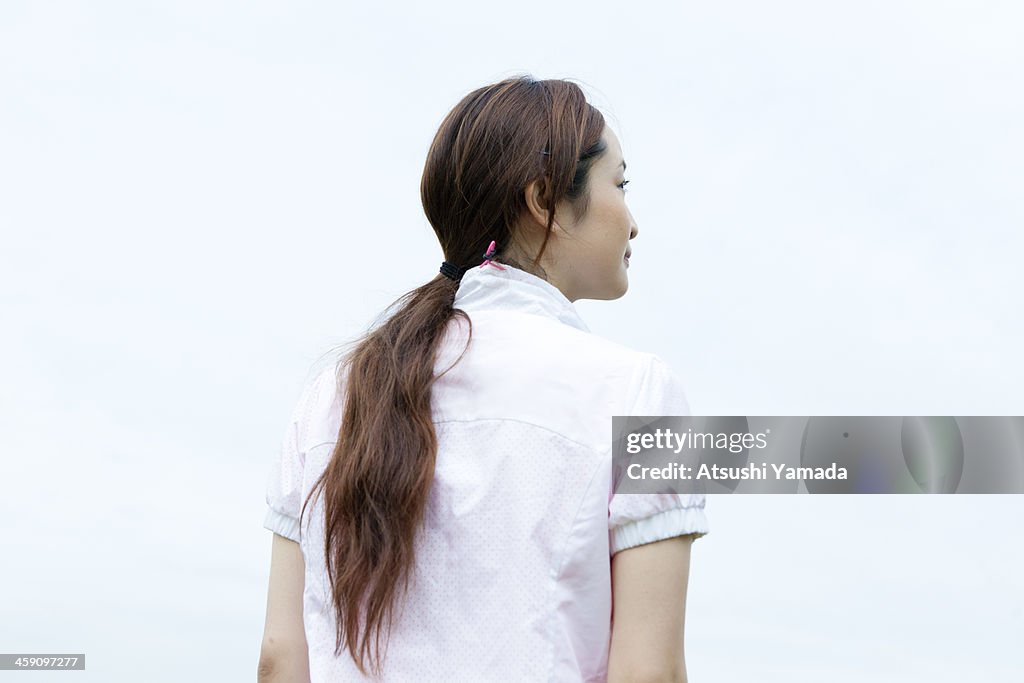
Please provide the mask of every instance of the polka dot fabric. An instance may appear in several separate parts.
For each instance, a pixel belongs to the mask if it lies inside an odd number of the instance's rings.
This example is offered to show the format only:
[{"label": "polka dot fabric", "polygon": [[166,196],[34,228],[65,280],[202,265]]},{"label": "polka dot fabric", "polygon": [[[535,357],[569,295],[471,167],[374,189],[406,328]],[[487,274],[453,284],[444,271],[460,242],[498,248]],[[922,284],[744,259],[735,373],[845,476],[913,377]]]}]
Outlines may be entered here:
[{"label": "polka dot fabric", "polygon": [[[657,495],[612,495],[611,415],[689,415],[680,381],[658,357],[629,349],[592,334],[562,293],[547,282],[517,269],[474,269],[464,274],[455,302],[473,321],[472,343],[461,361],[435,383],[431,404],[438,443],[435,477],[417,543],[417,560],[406,601],[402,601],[384,662],[384,681],[605,681],[611,622],[610,558],[618,550],[674,536],[708,531],[703,496]],[[323,555],[323,511],[318,502],[298,529],[298,508],[331,455],[338,430],[343,392],[336,388],[333,367],[320,372],[302,393],[268,483],[266,527],[299,542],[305,559],[304,615],[312,681],[364,681],[347,652],[334,656],[335,624]],[[466,344],[467,326],[453,320],[438,354],[436,373],[451,367]]]}]

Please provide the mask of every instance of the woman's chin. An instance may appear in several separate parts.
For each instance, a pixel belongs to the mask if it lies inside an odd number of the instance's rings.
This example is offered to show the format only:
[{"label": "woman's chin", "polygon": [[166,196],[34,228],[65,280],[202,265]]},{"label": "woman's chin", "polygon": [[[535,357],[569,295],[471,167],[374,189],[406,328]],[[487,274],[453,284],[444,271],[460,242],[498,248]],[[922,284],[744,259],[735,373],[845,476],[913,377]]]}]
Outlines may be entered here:
[{"label": "woman's chin", "polygon": [[611,300],[620,298],[626,294],[628,290],[629,284],[627,273],[623,272],[612,296],[608,297]]}]

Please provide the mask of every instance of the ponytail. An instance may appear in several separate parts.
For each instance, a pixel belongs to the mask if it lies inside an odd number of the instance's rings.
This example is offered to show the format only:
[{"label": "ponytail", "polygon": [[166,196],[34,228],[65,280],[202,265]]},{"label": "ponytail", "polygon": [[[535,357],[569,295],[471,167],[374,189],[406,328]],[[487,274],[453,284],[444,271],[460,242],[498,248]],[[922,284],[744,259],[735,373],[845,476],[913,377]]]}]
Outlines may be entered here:
[{"label": "ponytail", "polygon": [[336,445],[328,463],[303,505],[303,510],[316,495],[323,495],[325,528],[324,553],[337,621],[335,655],[340,654],[343,642],[364,676],[369,668],[379,674],[382,657],[381,638],[390,630],[397,600],[405,593],[414,563],[414,541],[423,518],[434,474],[437,443],[430,404],[436,354],[450,319],[462,316],[472,326],[466,313],[452,307],[459,282],[440,275],[396,301],[401,306],[385,323],[366,334],[340,362],[348,370],[341,424]]}]

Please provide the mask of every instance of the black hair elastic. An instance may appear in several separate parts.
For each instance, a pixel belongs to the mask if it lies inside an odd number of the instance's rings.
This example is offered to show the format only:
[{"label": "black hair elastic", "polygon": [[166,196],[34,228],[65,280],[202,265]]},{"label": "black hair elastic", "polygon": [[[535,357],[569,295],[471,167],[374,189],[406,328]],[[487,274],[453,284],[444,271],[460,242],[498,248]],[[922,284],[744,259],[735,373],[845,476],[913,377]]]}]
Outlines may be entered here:
[{"label": "black hair elastic", "polygon": [[464,269],[444,260],[440,268],[440,273],[445,276],[455,281],[459,280],[464,271]]}]

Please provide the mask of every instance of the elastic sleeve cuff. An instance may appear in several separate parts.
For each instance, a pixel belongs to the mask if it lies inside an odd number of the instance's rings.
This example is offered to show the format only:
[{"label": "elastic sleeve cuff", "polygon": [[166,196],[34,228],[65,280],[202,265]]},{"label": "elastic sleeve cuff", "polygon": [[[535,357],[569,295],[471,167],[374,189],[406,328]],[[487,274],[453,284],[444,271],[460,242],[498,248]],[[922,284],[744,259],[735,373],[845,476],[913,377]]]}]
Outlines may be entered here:
[{"label": "elastic sleeve cuff", "polygon": [[271,508],[268,510],[264,520],[264,528],[296,542],[300,542],[300,527],[299,520],[279,512]]},{"label": "elastic sleeve cuff", "polygon": [[612,529],[611,550],[613,555],[621,550],[674,537],[694,534],[695,539],[706,535],[709,530],[708,520],[702,507],[694,506],[667,510],[643,519],[630,522]]}]

